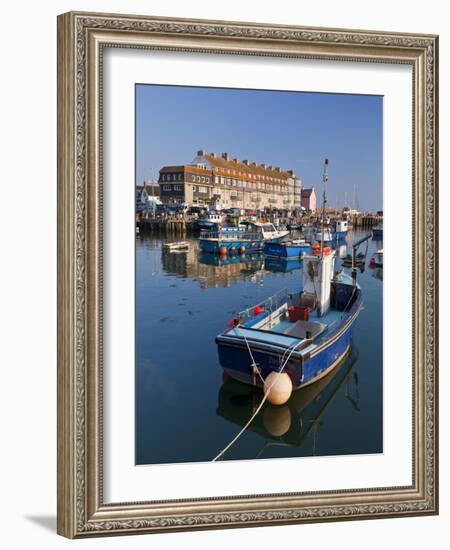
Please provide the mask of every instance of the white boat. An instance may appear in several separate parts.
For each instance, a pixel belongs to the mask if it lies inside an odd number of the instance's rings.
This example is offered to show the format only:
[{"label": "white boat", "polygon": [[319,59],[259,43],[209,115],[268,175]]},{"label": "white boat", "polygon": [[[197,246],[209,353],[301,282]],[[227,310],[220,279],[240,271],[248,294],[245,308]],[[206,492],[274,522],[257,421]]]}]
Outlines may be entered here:
[{"label": "white boat", "polygon": [[164,249],[171,251],[174,250],[184,250],[189,248],[189,243],[186,241],[178,241],[180,242],[176,242],[166,243],[163,245]]},{"label": "white boat", "polygon": [[284,238],[290,233],[287,228],[283,228],[277,229],[273,223],[267,222],[251,222],[249,229],[262,236],[262,240],[265,241],[279,242]]}]

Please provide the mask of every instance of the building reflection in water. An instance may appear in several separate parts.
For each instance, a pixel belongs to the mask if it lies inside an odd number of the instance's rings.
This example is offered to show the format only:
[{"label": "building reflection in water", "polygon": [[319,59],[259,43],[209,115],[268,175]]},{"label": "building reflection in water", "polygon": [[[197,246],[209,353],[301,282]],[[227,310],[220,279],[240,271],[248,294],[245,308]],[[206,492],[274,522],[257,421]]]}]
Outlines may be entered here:
[{"label": "building reflection in water", "polygon": [[226,288],[231,286],[238,281],[244,279],[252,279],[257,282],[258,277],[263,277],[264,260],[262,254],[250,254],[224,257],[199,251],[197,243],[191,242],[188,250],[184,251],[170,252],[162,250],[162,265],[166,273],[197,280],[202,288]]}]

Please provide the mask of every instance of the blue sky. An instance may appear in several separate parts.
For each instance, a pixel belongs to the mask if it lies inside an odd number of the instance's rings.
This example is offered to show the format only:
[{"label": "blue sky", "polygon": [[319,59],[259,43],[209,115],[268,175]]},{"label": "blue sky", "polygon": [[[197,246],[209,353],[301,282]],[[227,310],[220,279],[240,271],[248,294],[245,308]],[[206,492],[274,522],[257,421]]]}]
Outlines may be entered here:
[{"label": "blue sky", "polygon": [[280,167],[286,170],[293,169],[307,187],[314,186],[318,195],[322,195],[322,172],[324,157],[329,159],[328,201],[330,206],[343,206],[346,192],[352,206],[355,186],[358,205],[361,210],[372,211],[382,209],[382,97],[345,94],[333,94],[148,85],[136,85],[136,183],[157,175],[161,166],[191,163],[198,149],[219,153],[228,152],[230,156]]}]

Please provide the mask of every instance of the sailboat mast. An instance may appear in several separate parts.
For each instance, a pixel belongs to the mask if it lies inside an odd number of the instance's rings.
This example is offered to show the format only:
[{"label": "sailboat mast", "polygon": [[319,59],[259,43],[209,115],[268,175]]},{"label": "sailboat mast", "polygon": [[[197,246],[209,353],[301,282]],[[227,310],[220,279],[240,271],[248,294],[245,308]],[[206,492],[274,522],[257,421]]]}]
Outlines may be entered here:
[{"label": "sailboat mast", "polygon": [[323,180],[323,198],[322,221],[322,248],[321,246],[322,253],[322,257],[324,253],[324,232],[325,212],[327,200],[326,197],[326,188],[328,180],[328,159],[325,159],[324,163]]}]

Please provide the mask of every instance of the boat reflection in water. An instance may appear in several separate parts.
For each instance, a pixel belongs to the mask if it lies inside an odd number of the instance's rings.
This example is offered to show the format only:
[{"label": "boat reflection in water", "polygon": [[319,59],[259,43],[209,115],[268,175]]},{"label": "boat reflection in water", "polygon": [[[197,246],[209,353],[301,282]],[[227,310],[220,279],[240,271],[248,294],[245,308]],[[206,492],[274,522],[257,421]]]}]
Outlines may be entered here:
[{"label": "boat reflection in water", "polygon": [[281,259],[274,258],[270,258],[266,257],[264,261],[264,267],[266,271],[287,273],[288,272],[294,271],[302,268],[302,260],[298,258],[296,259],[292,259],[288,261]]},{"label": "boat reflection in water", "polygon": [[264,256],[262,252],[256,252],[252,254],[232,255],[216,255],[200,251],[198,257],[199,262],[206,265],[219,266],[223,266],[232,264],[253,265],[256,267],[262,268]]},{"label": "boat reflection in water", "polygon": [[[356,411],[360,411],[359,406],[358,377],[356,368],[357,356],[354,348],[331,373],[313,384],[294,392],[288,402],[281,406],[275,406],[266,402],[262,409],[247,429],[265,438],[268,443],[259,453],[258,458],[267,446],[274,443],[298,447],[302,445],[310,433],[314,438],[311,454],[315,455],[315,446],[323,416],[330,406],[341,389]],[[246,424],[260,403],[263,398],[263,392],[259,388],[239,382],[230,377],[226,377],[219,391],[218,400],[217,414],[226,420],[242,427]]]},{"label": "boat reflection in water", "polygon": [[383,268],[380,267],[376,267],[371,270],[372,272],[372,277],[373,277],[382,281],[383,279]]}]

